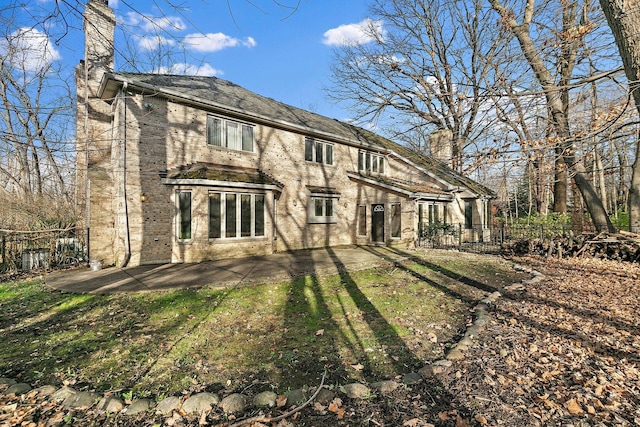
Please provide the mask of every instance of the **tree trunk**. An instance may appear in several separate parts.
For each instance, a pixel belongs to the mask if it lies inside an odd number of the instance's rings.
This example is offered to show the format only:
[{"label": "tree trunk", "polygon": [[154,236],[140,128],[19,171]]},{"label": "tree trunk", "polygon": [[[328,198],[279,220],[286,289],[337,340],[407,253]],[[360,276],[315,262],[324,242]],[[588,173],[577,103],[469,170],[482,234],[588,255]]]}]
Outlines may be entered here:
[{"label": "tree trunk", "polygon": [[[546,101],[553,128],[559,141],[558,146],[567,170],[572,173],[575,185],[580,192],[595,227],[598,232],[606,231],[615,232],[615,228],[612,224],[601,201],[590,182],[585,176],[585,170],[582,161],[576,157],[576,150],[571,140],[571,134],[567,112],[567,105],[564,101],[566,88],[558,87],[534,43],[529,32],[535,9],[533,0],[527,0],[523,22],[519,23],[515,20],[515,16],[498,0],[489,0],[492,8],[500,14],[504,23],[516,37],[524,55],[536,78],[545,92]],[[575,51],[568,50],[561,59],[568,62],[575,60]],[[571,68],[563,67],[562,72],[568,74]],[[564,76],[567,82],[569,76]]]},{"label": "tree trunk", "polygon": [[[640,114],[640,0],[600,0],[600,3],[616,41],[623,63],[631,92],[637,108]],[[628,201],[629,211],[629,231],[640,233],[640,141],[637,141],[635,159],[633,165]]]}]

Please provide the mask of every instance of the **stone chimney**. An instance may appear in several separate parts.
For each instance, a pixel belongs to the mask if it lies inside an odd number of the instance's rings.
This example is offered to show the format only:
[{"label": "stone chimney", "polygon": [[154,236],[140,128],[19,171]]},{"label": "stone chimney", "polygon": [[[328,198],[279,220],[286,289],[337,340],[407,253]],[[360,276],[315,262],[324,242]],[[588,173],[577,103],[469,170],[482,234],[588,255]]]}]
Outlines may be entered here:
[{"label": "stone chimney", "polygon": [[[114,46],[115,16],[114,12],[108,5],[107,0],[90,0],[86,5],[84,17],[84,27],[85,39],[84,60],[86,61],[88,70],[88,79],[93,83],[99,84],[104,72],[114,72]],[[95,95],[95,92],[90,91],[90,95]]]},{"label": "stone chimney", "polygon": [[[82,224],[89,232],[90,238],[89,257],[103,260],[106,265],[114,262],[108,257],[109,243],[113,232],[114,210],[112,204],[114,189],[113,167],[111,163],[112,138],[111,125],[113,113],[110,103],[97,97],[101,79],[105,73],[114,71],[114,47],[115,15],[106,0],[89,0],[86,5],[84,16],[84,57],[76,67],[75,74],[77,100],[76,119],[76,195],[78,214],[83,219]],[[101,235],[97,235],[95,230],[101,230]]]},{"label": "stone chimney", "polygon": [[437,160],[446,164],[450,168],[452,168],[452,147],[453,133],[448,129],[440,129],[433,132],[429,135],[429,139],[430,155]]}]

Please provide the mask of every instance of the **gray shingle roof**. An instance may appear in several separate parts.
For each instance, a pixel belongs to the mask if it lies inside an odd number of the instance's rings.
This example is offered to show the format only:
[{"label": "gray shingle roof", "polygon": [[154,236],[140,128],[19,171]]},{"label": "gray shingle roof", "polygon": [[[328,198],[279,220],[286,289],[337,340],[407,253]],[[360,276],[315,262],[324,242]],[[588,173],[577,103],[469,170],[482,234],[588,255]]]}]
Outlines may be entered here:
[{"label": "gray shingle roof", "polygon": [[[282,103],[270,98],[259,95],[231,82],[214,77],[156,74],[124,73],[107,74],[103,82],[110,79],[119,82],[124,82],[150,93],[156,93],[161,96],[167,96],[205,105],[214,110],[219,110],[271,124],[295,128],[312,136],[331,139],[348,143],[377,147],[383,150],[390,150],[429,172],[454,187],[466,187],[476,194],[493,196],[494,192],[469,178],[459,175],[440,162],[430,157],[415,152],[390,140],[365,129]],[[102,96],[113,96],[107,93]]]}]

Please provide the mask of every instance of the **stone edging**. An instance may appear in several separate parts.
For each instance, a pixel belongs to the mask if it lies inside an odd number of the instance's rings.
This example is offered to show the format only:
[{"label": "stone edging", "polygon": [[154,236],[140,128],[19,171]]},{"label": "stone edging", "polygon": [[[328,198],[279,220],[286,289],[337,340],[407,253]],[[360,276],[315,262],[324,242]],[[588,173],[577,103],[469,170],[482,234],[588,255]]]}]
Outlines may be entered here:
[{"label": "stone edging", "polygon": [[[311,396],[306,389],[293,390],[279,397],[274,391],[265,391],[251,397],[238,393],[231,394],[222,399],[215,393],[201,392],[185,397],[171,396],[155,405],[151,399],[139,399],[128,402],[109,394],[102,395],[89,391],[79,391],[67,386],[60,388],[50,385],[46,385],[33,390],[29,384],[17,382],[9,378],[0,378],[0,393],[6,395],[14,394],[16,398],[33,397],[60,403],[65,410],[91,410],[101,413],[119,414],[130,416],[149,411],[162,415],[173,416],[166,419],[166,425],[174,425],[181,416],[179,412],[189,414],[200,414],[211,411],[214,407],[218,407],[228,414],[238,414],[245,411],[251,406],[259,408],[271,408],[282,404],[282,397],[286,398],[286,405],[301,405]],[[350,398],[357,399],[366,399],[376,392],[386,394],[394,391],[402,385],[409,386],[430,377],[438,376],[449,371],[455,361],[464,359],[464,354],[477,338],[487,324],[487,315],[502,294],[496,291],[480,301],[473,309],[475,319],[471,325],[467,327],[463,338],[449,350],[445,357],[421,368],[417,373],[411,371],[402,377],[402,384],[393,380],[382,381],[369,384],[353,383],[339,387],[339,392]],[[514,264],[513,269],[533,275],[532,277],[504,288],[509,291],[523,291],[526,285],[537,283],[546,279],[543,274],[522,265]],[[336,397],[336,393],[326,388],[322,388],[317,395],[315,400],[322,404],[328,404]],[[16,402],[0,408],[1,412],[15,412],[20,404]],[[64,418],[48,420],[46,426],[58,426],[64,424]]]}]

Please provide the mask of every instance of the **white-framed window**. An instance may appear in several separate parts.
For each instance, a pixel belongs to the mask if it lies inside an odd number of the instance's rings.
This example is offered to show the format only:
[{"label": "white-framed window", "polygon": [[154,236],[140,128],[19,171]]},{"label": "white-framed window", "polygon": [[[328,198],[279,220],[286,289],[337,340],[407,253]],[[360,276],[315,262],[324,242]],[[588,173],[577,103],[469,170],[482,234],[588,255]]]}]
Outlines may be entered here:
[{"label": "white-framed window", "polygon": [[177,212],[177,228],[176,226],[177,234],[178,241],[187,241],[192,239],[192,192],[189,190],[180,190],[176,192]]},{"label": "white-framed window", "polygon": [[334,145],[331,143],[315,140],[314,138],[305,137],[305,159],[306,161],[330,165],[333,165],[334,161]]},{"label": "white-framed window", "polygon": [[226,239],[260,237],[265,235],[265,194],[218,192],[212,192],[209,192],[209,228],[208,237],[211,239]]},{"label": "white-framed window", "polygon": [[384,156],[367,151],[359,151],[358,156],[358,171],[366,173],[371,173],[384,174],[385,170],[385,165]]},{"label": "white-framed window", "polygon": [[253,152],[254,142],[254,127],[251,125],[213,116],[207,116],[207,144],[214,146],[227,148],[235,150]]},{"label": "white-framed window", "polygon": [[360,236],[367,236],[367,205],[360,205],[357,207],[358,211],[357,214],[358,218],[357,235]]},{"label": "white-framed window", "polygon": [[391,238],[401,238],[401,216],[402,218],[401,203],[392,203],[390,206],[391,210],[390,219],[390,224]]},{"label": "white-framed window", "polygon": [[483,202],[483,224],[485,229],[489,229],[491,225],[491,204],[489,199],[484,199]]},{"label": "white-framed window", "polygon": [[337,197],[329,197],[311,196],[308,208],[308,223],[335,223],[337,220],[336,213],[337,201]]}]

